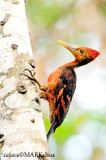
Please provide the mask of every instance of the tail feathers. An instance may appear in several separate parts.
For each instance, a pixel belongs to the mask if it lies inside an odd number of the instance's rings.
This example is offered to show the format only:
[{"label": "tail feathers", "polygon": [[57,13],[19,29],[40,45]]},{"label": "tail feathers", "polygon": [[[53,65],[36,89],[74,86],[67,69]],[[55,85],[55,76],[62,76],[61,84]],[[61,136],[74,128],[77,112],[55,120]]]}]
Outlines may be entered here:
[{"label": "tail feathers", "polygon": [[53,123],[50,128],[49,131],[48,130],[46,137],[47,135],[47,140],[49,140],[51,134],[55,132],[56,126],[56,125],[57,124]]}]

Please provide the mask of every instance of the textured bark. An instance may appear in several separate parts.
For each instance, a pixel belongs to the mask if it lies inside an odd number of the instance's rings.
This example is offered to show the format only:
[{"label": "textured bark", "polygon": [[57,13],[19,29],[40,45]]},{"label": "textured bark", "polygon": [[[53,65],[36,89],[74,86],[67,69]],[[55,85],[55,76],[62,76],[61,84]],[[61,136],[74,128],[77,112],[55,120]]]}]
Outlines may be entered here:
[{"label": "textured bark", "polygon": [[[31,46],[30,44],[25,13],[25,0],[0,0],[0,146],[1,160],[8,159],[12,160],[17,159],[17,156],[19,156],[18,159],[39,159],[39,154],[48,153],[48,147],[45,132],[42,116],[41,107],[43,105],[39,97],[38,87],[33,83],[25,76],[20,73],[26,72],[28,74],[30,73],[24,69],[29,69],[34,75],[35,71],[35,65],[32,56]],[[51,159],[48,157],[42,158],[43,159]]]}]

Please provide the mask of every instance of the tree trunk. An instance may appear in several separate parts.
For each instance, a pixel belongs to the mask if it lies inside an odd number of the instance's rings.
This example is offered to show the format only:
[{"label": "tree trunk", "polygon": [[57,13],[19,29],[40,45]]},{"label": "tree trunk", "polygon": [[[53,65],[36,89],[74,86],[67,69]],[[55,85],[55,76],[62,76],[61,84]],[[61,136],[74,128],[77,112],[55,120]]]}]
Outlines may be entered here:
[{"label": "tree trunk", "polygon": [[48,152],[48,147],[45,132],[42,116],[41,106],[43,105],[40,99],[38,90],[37,86],[33,83],[24,75],[22,73],[27,72],[25,73],[30,75],[29,69],[34,75],[35,73],[35,66],[34,62],[32,58],[32,54],[28,31],[27,26],[25,11],[25,0],[0,0],[0,146],[1,160],[7,159],[11,160],[20,159],[40,159],[40,156],[45,156],[41,158],[47,160],[51,158],[46,156]]}]

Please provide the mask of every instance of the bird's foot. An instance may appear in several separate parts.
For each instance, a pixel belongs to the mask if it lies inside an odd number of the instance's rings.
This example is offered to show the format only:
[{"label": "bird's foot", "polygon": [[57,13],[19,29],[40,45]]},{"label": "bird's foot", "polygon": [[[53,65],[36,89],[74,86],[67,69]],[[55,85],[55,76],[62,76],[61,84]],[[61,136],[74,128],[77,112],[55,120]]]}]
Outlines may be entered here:
[{"label": "bird's foot", "polygon": [[[19,74],[22,75],[24,75],[25,76],[32,81],[34,81],[39,87],[40,89],[41,85],[35,77],[36,72],[32,72],[31,70],[27,69],[25,69],[23,73]],[[30,75],[26,73],[27,70],[30,74]]]},{"label": "bird's foot", "polygon": [[[34,73],[30,70],[29,69],[25,69],[23,73],[20,74],[25,76],[32,81],[36,83],[41,91],[40,93],[40,97],[46,99],[47,101],[47,91],[46,93],[47,89],[47,86],[46,85],[44,86],[41,85],[35,77],[35,73],[36,75],[35,71]],[[30,74],[30,75],[26,73],[27,70]]]},{"label": "bird's foot", "polygon": [[[25,69],[23,73],[20,74],[25,76],[32,81],[34,81],[38,86],[41,91],[42,89],[42,92],[45,92],[47,91],[47,86],[46,85],[44,86],[43,87],[35,77],[36,72],[33,73],[31,70],[27,69]],[[27,70],[30,74],[29,76],[26,72]],[[43,97],[43,93],[42,94]]]}]

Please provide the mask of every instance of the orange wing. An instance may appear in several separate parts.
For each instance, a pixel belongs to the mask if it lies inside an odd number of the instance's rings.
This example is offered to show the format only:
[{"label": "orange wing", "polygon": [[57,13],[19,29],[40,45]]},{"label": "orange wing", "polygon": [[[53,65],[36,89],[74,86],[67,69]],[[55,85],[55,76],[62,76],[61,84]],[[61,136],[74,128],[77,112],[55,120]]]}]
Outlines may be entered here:
[{"label": "orange wing", "polygon": [[55,130],[63,121],[66,116],[69,109],[70,104],[76,87],[76,75],[72,67],[63,67],[58,77],[59,77],[55,87],[54,90],[54,102],[52,110],[50,114],[51,123],[51,127],[47,135],[49,138],[49,135],[53,132],[55,132]]}]

